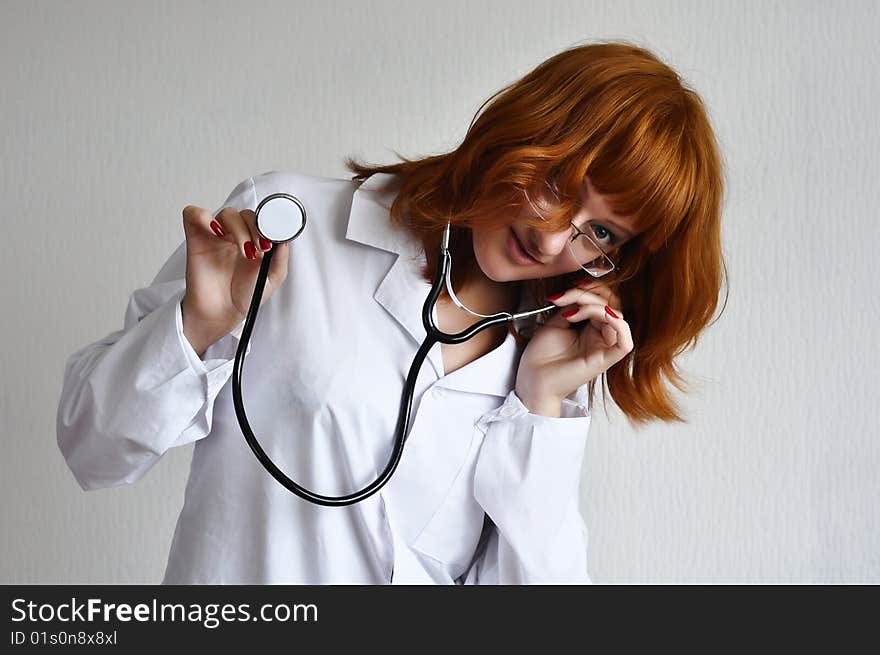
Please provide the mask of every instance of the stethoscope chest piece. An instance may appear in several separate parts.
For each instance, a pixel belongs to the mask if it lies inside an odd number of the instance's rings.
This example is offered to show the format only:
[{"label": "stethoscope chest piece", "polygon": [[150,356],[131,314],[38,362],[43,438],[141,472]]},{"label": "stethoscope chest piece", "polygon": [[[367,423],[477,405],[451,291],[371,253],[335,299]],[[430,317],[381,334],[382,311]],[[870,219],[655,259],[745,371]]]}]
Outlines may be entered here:
[{"label": "stethoscope chest piece", "polygon": [[276,193],[265,197],[256,208],[255,212],[257,229],[263,237],[275,243],[281,243],[291,241],[300,235],[306,226],[306,212],[305,208],[299,199],[291,195],[283,193]]}]

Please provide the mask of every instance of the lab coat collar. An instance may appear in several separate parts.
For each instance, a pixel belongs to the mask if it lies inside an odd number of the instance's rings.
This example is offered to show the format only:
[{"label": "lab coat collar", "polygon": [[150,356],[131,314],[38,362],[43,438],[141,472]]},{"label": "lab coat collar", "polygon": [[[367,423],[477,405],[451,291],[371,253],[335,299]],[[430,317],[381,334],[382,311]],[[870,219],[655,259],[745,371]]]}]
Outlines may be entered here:
[{"label": "lab coat collar", "polygon": [[[425,262],[425,256],[420,243],[405,230],[392,225],[390,221],[390,207],[398,190],[396,175],[377,172],[368,178],[354,191],[346,234],[347,239],[396,254],[397,258],[388,273],[380,282],[373,296],[410,335],[419,346],[427,335],[420,315],[431,285],[421,277],[420,270]],[[496,395],[503,398],[514,385],[519,352],[515,339],[509,333],[504,342],[494,350],[468,365],[444,376],[441,347],[438,343],[430,351],[427,358],[439,379],[436,385],[456,390]],[[432,315],[437,323],[436,306]]]},{"label": "lab coat collar", "polygon": [[417,258],[421,253],[420,245],[403,230],[394,228],[390,223],[389,209],[397,193],[398,178],[395,174],[377,173],[363,181],[354,193],[346,234],[346,238],[393,253]]}]

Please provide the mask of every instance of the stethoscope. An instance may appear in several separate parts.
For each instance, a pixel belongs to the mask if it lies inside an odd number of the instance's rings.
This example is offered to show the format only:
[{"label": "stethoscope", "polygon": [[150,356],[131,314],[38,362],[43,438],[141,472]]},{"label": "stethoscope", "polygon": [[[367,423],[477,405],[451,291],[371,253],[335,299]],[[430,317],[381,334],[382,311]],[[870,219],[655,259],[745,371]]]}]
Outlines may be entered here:
[{"label": "stethoscope", "polygon": [[[518,313],[503,312],[490,315],[481,314],[468,309],[455,295],[450,279],[452,259],[449,249],[451,224],[447,223],[442,236],[439,260],[433,283],[422,310],[422,319],[427,334],[412,361],[403,390],[394,438],[393,450],[385,468],[373,482],[360,490],[343,496],[328,496],[312,492],[293,481],[279,469],[261,447],[251,429],[245,413],[241,389],[241,378],[245,355],[261,302],[268,273],[276,248],[265,251],[247,316],[242,330],[234,364],[232,392],[236,414],[245,439],[259,461],[272,476],[287,489],[306,501],[325,506],[345,506],[360,502],[379,490],[387,483],[398,466],[409,431],[413,396],[417,377],[426,356],[436,343],[461,344],[487,328],[557,309],[552,304],[542,308]],[[299,198],[283,193],[276,193],[263,198],[255,210],[257,228],[260,235],[276,244],[292,241],[300,235],[306,226],[306,210]],[[443,332],[434,324],[433,311],[444,284],[450,297],[455,305],[475,316],[484,319],[453,335]]]}]

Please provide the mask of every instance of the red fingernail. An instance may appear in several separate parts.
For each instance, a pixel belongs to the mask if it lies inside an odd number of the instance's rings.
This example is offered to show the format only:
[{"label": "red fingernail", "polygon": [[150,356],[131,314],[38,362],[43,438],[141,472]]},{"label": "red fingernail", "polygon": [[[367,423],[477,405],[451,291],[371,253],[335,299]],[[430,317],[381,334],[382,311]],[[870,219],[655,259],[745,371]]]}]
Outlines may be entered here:
[{"label": "red fingernail", "polygon": [[578,312],[580,308],[575,308],[563,313],[562,312],[562,316],[567,318],[572,316]]},{"label": "red fingernail", "polygon": [[548,296],[548,300],[553,301],[554,301],[558,299],[564,295],[564,291],[563,293],[559,293]]},{"label": "red fingernail", "polygon": [[254,260],[256,259],[255,247],[254,244],[250,241],[249,241],[244,244],[244,248],[247,259]]},{"label": "red fingernail", "polygon": [[606,314],[607,312],[611,317],[615,318],[619,318],[611,309],[607,304],[605,307]]},{"label": "red fingernail", "polygon": [[272,244],[271,241],[268,240],[261,237],[259,239],[261,250],[269,250]]},{"label": "red fingernail", "polygon": [[219,238],[225,236],[225,232],[216,220],[212,220],[210,224],[211,228]]}]

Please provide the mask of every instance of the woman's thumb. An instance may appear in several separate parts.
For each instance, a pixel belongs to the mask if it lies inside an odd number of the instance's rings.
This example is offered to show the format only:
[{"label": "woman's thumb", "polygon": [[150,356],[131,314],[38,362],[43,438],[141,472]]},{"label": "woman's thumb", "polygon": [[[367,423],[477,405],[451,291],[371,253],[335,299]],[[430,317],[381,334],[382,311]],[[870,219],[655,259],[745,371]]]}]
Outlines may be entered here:
[{"label": "woman's thumb", "polygon": [[274,244],[272,248],[275,251],[269,268],[268,276],[272,279],[273,285],[277,288],[286,279],[288,272],[289,246],[288,242],[278,244]]}]

